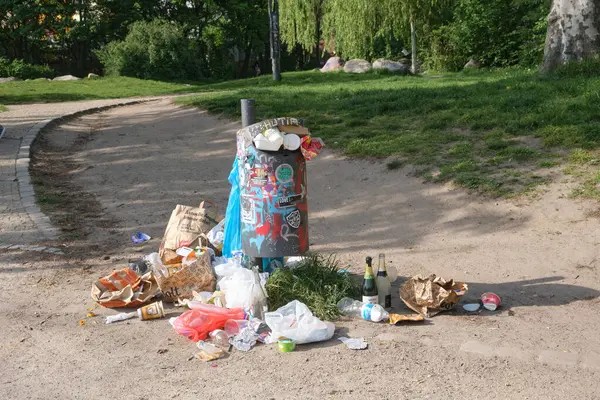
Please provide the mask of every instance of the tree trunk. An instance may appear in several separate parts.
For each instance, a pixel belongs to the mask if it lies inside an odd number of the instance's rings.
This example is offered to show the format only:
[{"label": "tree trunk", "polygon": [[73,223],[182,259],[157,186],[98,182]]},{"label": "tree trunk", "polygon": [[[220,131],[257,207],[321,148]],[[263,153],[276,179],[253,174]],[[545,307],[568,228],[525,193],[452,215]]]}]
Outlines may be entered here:
[{"label": "tree trunk", "polygon": [[410,19],[411,39],[411,72],[414,74],[418,73],[417,72],[417,54],[416,35],[414,25],[414,19],[411,13]]},{"label": "tree trunk", "polygon": [[271,50],[272,68],[273,80],[277,81],[281,81],[280,60],[280,45],[279,22],[279,17],[278,15],[279,11],[278,0],[268,0],[269,10],[270,25],[271,39]]},{"label": "tree trunk", "polygon": [[544,72],[552,71],[557,67],[570,61],[578,61],[596,54],[600,49],[600,0],[553,0],[552,8],[548,16],[548,24],[543,63],[541,69]]},{"label": "tree trunk", "polygon": [[315,55],[317,68],[321,68],[321,63],[320,50],[321,28],[321,16],[319,11],[317,10],[315,13],[316,22],[315,25],[316,26],[315,33]]}]

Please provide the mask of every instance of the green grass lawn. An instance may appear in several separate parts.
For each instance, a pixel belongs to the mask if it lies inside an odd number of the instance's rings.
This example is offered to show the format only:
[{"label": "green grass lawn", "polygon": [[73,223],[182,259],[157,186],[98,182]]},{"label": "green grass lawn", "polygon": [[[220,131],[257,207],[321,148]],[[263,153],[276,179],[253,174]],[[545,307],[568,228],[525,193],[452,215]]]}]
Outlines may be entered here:
[{"label": "green grass lawn", "polygon": [[5,106],[0,104],[0,112],[6,111],[9,109]]},{"label": "green grass lawn", "polygon": [[190,93],[202,91],[202,86],[198,84],[187,86],[182,83],[173,83],[121,77],[88,80],[84,79],[77,81],[46,81],[45,79],[4,83],[0,84],[0,105],[70,101],[132,97],[153,95]]},{"label": "green grass lawn", "polygon": [[[464,73],[417,77],[373,73],[361,74],[302,72],[284,74],[282,82],[276,84],[268,76],[205,86],[202,90],[219,92],[177,99],[178,103],[192,105],[235,118],[240,118],[239,99],[252,98],[256,100],[258,119],[283,116],[302,117],[314,135],[322,137],[329,146],[341,149],[350,156],[388,158],[388,168],[395,169],[408,164],[416,166],[416,173],[429,181],[443,182],[452,181],[459,185],[488,194],[509,196],[530,191],[548,180],[557,165],[564,163],[569,150],[577,149],[586,161],[576,164],[568,159],[566,163],[578,171],[593,170],[600,141],[600,76],[576,76],[565,74],[541,77],[535,71],[503,70],[505,71]],[[579,195],[600,198],[598,188],[588,183],[588,191]],[[600,182],[599,176],[585,177],[588,182]]]},{"label": "green grass lawn", "polygon": [[573,69],[567,69],[551,76],[540,76],[535,71],[519,70],[482,71],[414,77],[376,73],[358,74],[307,72],[285,73],[282,82],[273,82],[270,76],[218,83],[187,85],[122,77],[60,82],[40,80],[0,84],[0,104],[15,104],[129,97],[148,95],[215,92],[176,99],[181,104],[193,105],[234,118],[240,117],[239,99],[254,98],[257,104],[257,119],[290,115],[303,118],[314,135],[322,137],[329,146],[340,149],[350,156],[383,158],[391,170],[411,164],[416,174],[434,182],[452,182],[476,191],[507,196],[529,192],[550,179],[557,166],[583,183],[582,187],[574,192],[575,196],[600,198],[600,150],[600,76],[597,72],[600,63],[592,62]]}]

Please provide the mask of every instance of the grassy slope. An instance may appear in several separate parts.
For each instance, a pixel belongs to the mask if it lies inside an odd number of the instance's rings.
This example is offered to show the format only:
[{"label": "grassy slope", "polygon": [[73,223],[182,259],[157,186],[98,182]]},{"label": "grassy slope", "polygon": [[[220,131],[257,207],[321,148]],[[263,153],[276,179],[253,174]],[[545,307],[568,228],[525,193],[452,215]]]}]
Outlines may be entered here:
[{"label": "grassy slope", "polygon": [[56,81],[36,80],[4,83],[0,84],[0,104],[18,104],[48,102],[55,102],[115,98],[166,94],[189,93],[201,91],[201,86],[197,85],[186,86],[182,83],[171,83],[122,77],[89,80],[85,79],[77,81]]},{"label": "grassy slope", "polygon": [[[423,77],[406,77],[372,73],[359,75],[339,73],[302,72],[285,74],[282,83],[275,83],[268,77],[226,82],[203,87],[218,93],[182,98],[177,101],[235,117],[240,115],[239,102],[240,98],[254,98],[257,103],[257,119],[280,116],[302,116],[313,133],[324,138],[328,145],[343,149],[349,155],[383,157],[393,156],[388,167],[396,168],[409,163],[417,166],[417,173],[432,181],[453,181],[462,186],[495,195],[510,195],[525,192],[546,181],[548,169],[561,163],[566,149],[579,148],[584,160],[576,169],[588,168],[597,158],[594,151],[600,144],[600,77],[540,77],[535,72],[513,70],[507,71],[465,73]],[[585,194],[600,198],[597,191]]]}]

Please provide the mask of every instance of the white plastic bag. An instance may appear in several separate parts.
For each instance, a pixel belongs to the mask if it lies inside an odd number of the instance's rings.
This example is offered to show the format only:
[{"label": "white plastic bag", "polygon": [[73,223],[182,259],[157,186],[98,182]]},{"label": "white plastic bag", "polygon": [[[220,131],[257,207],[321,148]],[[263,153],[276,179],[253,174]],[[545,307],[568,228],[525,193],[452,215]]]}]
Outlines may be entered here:
[{"label": "white plastic bag", "polygon": [[217,277],[217,282],[219,285],[223,278],[228,278],[232,276],[235,272],[241,269],[246,269],[242,265],[236,262],[236,260],[230,258],[226,260],[225,258],[226,262],[219,264],[213,264],[214,270]]},{"label": "white plastic bag", "polygon": [[[230,265],[225,267],[220,272],[226,274],[218,283],[220,290],[225,292],[226,304],[228,308],[241,307],[246,308],[250,308],[255,317],[262,318],[262,314],[266,309],[266,295],[263,289],[257,272],[241,267],[235,267]],[[216,268],[224,266],[221,265]]]},{"label": "white plastic bag", "polygon": [[286,337],[294,340],[297,344],[301,344],[329,340],[334,335],[335,326],[333,323],[321,320],[314,316],[306,305],[297,300],[295,300],[282,307],[273,312],[264,313],[264,319],[266,323],[272,331],[271,335],[272,339],[276,341],[279,337]]}]

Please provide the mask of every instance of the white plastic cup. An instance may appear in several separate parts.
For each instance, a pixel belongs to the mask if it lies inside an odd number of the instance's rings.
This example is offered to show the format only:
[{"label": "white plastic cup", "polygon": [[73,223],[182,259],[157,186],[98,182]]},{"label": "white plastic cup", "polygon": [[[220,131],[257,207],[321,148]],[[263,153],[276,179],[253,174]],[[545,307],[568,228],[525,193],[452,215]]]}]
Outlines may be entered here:
[{"label": "white plastic cup", "polygon": [[299,148],[301,144],[301,140],[299,136],[295,134],[289,133],[284,136],[283,140],[283,144],[284,148],[288,150],[293,151],[297,150]]}]

